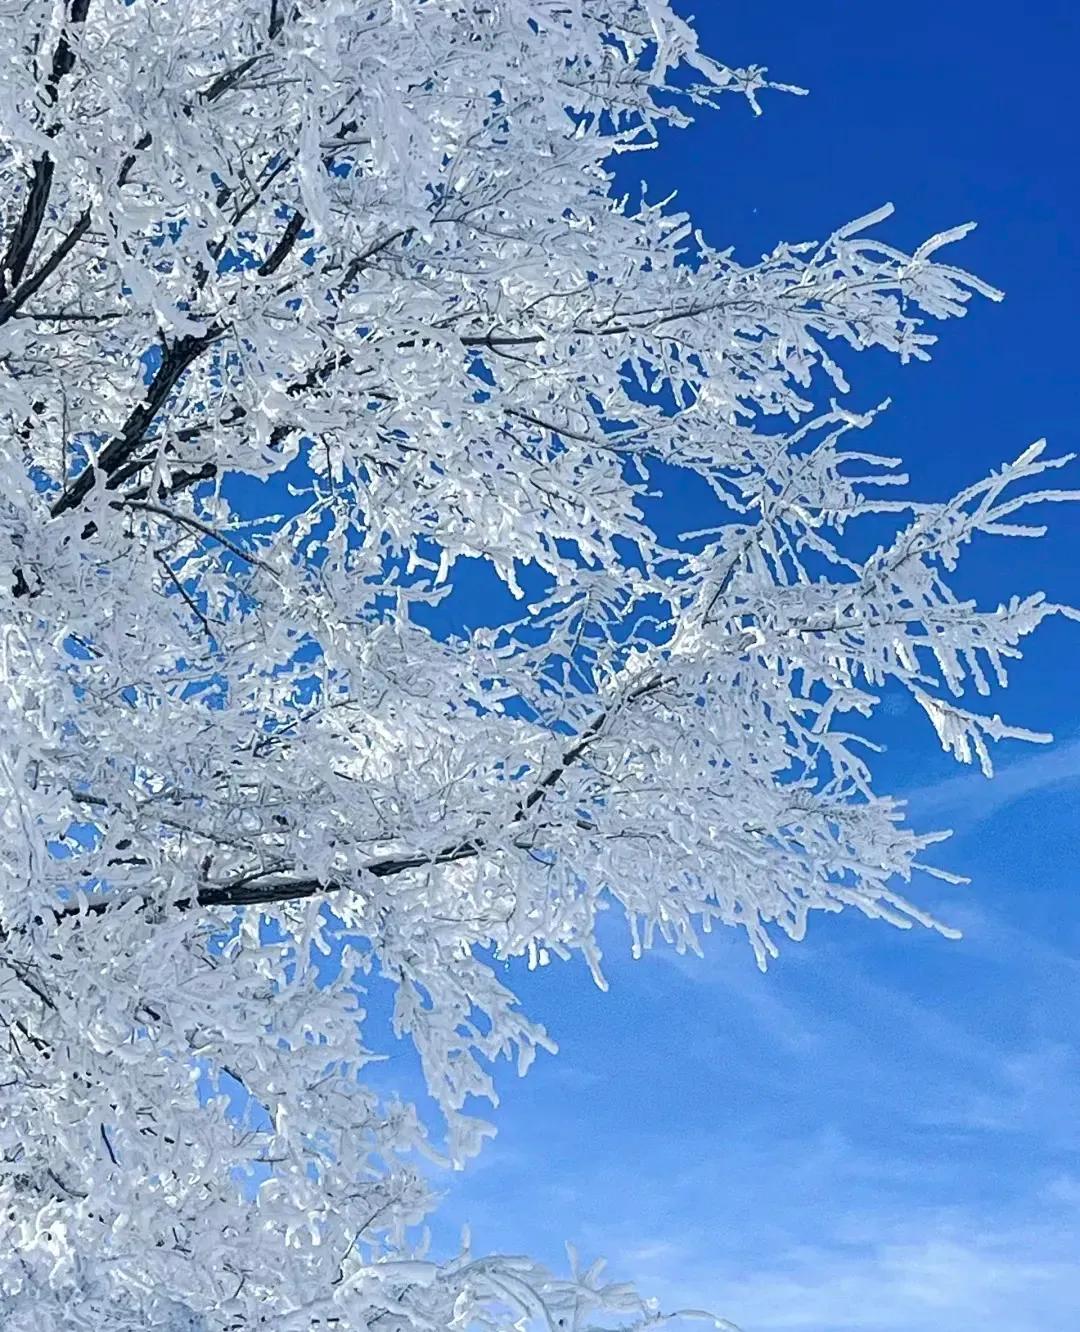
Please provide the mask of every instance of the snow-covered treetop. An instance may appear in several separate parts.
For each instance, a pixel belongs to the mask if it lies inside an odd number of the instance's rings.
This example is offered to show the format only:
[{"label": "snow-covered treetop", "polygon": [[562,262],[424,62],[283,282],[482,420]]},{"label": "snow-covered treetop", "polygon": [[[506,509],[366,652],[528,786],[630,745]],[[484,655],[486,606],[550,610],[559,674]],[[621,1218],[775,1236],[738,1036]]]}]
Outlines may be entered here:
[{"label": "snow-covered treetop", "polygon": [[[362,977],[375,972],[396,986],[395,1026],[412,1040],[448,1127],[442,1152],[460,1162],[488,1132],[470,1113],[500,1055],[526,1066],[548,1036],[521,1013],[491,962],[582,954],[602,981],[595,918],[605,902],[623,908],[638,950],[659,934],[683,949],[714,922],[741,926],[763,962],[778,930],[799,938],[811,910],[850,906],[900,924],[931,919],[896,893],[934,838],[905,828],[899,803],[876,793],[855,732],[888,687],[910,690],[956,757],[989,765],[988,740],[1019,733],[971,708],[1053,606],[1037,595],[984,610],[953,596],[947,577],[974,533],[1034,534],[1017,511],[1052,491],[1040,445],[943,505],[906,498],[898,463],[866,450],[868,415],[840,406],[852,352],[874,347],[922,360],[933,340],[924,320],[962,314],[971,294],[997,294],[935,253],[963,227],[904,254],[868,235],[889,210],[744,266],[665,203],[613,198],[611,162],[732,91],[756,103],[765,71],[714,64],[663,0],[0,0],[0,1088],[0,1312],[19,1330],[500,1327],[536,1316],[584,1332],[597,1309],[649,1324],[654,1310],[590,1271],[562,1284],[521,1259],[428,1262],[407,1236],[432,1202],[416,1154],[430,1148],[414,1107],[382,1098],[364,1083]],[[714,499],[710,530],[662,540],[656,491],[671,467],[701,479]],[[496,628],[466,631],[455,584],[481,568],[517,599]],[[873,549],[845,530],[865,514],[890,535]]]}]

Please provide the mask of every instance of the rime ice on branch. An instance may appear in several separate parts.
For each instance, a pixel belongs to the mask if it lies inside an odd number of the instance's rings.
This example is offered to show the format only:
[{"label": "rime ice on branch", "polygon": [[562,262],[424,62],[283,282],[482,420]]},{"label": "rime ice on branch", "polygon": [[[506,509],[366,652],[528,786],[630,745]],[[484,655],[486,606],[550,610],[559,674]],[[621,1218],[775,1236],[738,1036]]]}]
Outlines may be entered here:
[{"label": "rime ice on branch", "polygon": [[[1017,510],[1054,493],[1038,446],[946,505],[905,499],[899,465],[865,450],[867,416],[838,405],[851,352],[879,346],[905,360],[927,356],[927,324],[994,292],[934,254],[956,231],[907,256],[868,235],[887,209],[814,245],[782,245],[750,267],[715,248],[667,205],[614,199],[609,164],[733,91],[755,102],[765,75],[706,60],[666,0],[32,0],[0,4],[0,612],[0,1313],[21,1330],[502,1328],[545,1310],[554,1327],[655,1320],[652,1308],[589,1272],[563,1284],[520,1259],[427,1263],[406,1234],[432,1204],[415,1154],[428,1148],[414,1107],[382,1099],[364,1080],[362,978],[373,971],[397,986],[395,1026],[413,1041],[448,1126],[444,1153],[464,1160],[488,1131],[467,1113],[501,1055],[526,1066],[547,1037],[520,1012],[489,959],[583,955],[601,978],[595,915],[605,901],[625,910],[637,949],[661,935],[682,949],[714,922],[742,926],[763,961],[777,929],[798,938],[812,909],[933,923],[895,893],[933,838],[905,828],[898,803],[875,793],[855,732],[886,686],[911,691],[956,756],[988,763],[987,740],[1018,733],[971,707],[1052,607],[1037,595],[985,610],[954,597],[947,576],[974,533],[1031,534]],[[432,607],[452,592],[464,557],[482,561],[518,600],[499,630],[435,634]],[[715,497],[710,531],[674,544],[656,535],[654,477],[661,465],[696,475]],[[844,533],[866,514],[894,533],[865,559]]]}]

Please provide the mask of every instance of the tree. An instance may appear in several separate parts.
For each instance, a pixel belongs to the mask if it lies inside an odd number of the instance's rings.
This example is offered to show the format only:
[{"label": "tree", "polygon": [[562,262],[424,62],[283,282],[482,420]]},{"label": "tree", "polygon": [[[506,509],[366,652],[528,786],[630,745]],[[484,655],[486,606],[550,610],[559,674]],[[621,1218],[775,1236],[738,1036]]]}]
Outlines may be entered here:
[{"label": "tree", "polygon": [[[897,924],[937,924],[896,892],[936,837],[906,828],[899,802],[876,794],[855,733],[888,688],[910,692],[956,757],[989,767],[988,740],[1023,734],[969,706],[1054,606],[1036,595],[984,610],[954,596],[947,577],[973,534],[1036,535],[1017,511],[1067,494],[1047,487],[1040,444],[943,505],[905,499],[898,465],[856,442],[873,417],[819,397],[848,391],[836,356],[873,347],[924,360],[933,339],[923,321],[962,314],[971,295],[997,293],[934,255],[967,228],[940,234],[910,256],[866,235],[886,209],[811,245],[782,245],[750,267],[717,250],[668,204],[613,197],[611,163],[733,91],[756,103],[766,72],[715,64],[664,0],[4,0],[0,218],[2,720],[0,724],[0,1249],[0,1309],[13,1329],[395,1329],[507,1324],[545,1310],[553,1325],[584,1327],[595,1308],[647,1323],[655,1310],[591,1270],[561,1282],[521,1259],[428,1262],[410,1237],[432,1203],[421,1154],[434,1151],[415,1107],[380,1095],[365,1081],[363,987],[374,973],[396,986],[395,1029],[413,1042],[445,1122],[443,1156],[463,1162],[490,1131],[471,1114],[502,1056],[526,1066],[549,1038],[519,1010],[493,965],[582,955],[602,984],[597,912],[621,907],[638,952],[658,935],[682,950],[714,922],[744,928],[763,966],[778,931],[800,938],[811,911],[850,907]],[[662,540],[656,491],[674,468],[705,483],[716,513],[709,531]],[[460,610],[499,585],[512,609],[470,633]],[[866,515],[878,544],[845,533]]]}]

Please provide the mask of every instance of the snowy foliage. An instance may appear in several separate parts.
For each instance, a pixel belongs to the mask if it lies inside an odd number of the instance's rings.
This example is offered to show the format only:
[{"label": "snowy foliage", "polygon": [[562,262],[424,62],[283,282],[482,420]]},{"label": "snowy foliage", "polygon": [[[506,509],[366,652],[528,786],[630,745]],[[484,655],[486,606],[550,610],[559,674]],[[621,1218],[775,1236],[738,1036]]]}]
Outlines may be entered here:
[{"label": "snowy foliage", "polygon": [[[868,347],[923,360],[932,341],[924,320],[959,315],[983,285],[936,255],[962,228],[905,255],[867,234],[888,211],[744,266],[666,204],[613,197],[610,163],[732,91],[757,104],[764,73],[714,64],[664,0],[0,0],[0,1317],[19,1332],[498,1328],[534,1320],[583,1332],[598,1319],[648,1326],[656,1311],[590,1270],[562,1283],[523,1259],[428,1261],[412,1237],[431,1205],[418,1112],[367,1085],[363,995],[370,975],[396,986],[395,1028],[413,1042],[446,1124],[438,1150],[462,1162],[489,1132],[472,1114],[502,1056],[525,1068],[549,1038],[521,1012],[492,965],[581,954],[603,982],[595,923],[605,903],[624,910],[636,950],[661,937],[684,949],[715,922],[742,927],[764,963],[778,930],[799,938],[813,909],[934,923],[896,893],[933,838],[907,829],[899,802],[875,794],[856,732],[887,689],[909,690],[957,758],[989,764],[988,741],[1017,733],[973,708],[1052,606],[1037,595],[981,610],[949,591],[957,556],[976,533],[1031,534],[1018,510],[1050,491],[1039,446],[944,505],[905,499],[899,467],[858,442],[871,417],[824,401],[848,391],[839,362]],[[676,472],[711,494],[715,524],[677,540],[656,491]],[[509,610],[472,633],[453,609],[502,590]]]}]

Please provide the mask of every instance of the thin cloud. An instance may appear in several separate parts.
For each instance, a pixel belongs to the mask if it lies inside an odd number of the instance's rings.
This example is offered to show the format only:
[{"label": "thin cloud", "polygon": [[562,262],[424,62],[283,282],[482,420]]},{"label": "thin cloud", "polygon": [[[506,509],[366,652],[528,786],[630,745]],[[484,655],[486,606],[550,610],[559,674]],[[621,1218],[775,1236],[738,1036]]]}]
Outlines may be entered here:
[{"label": "thin cloud", "polygon": [[1049,1219],[1035,1215],[1024,1224],[993,1226],[977,1213],[957,1210],[925,1218],[917,1225],[870,1214],[855,1216],[826,1238],[791,1244],[736,1273],[723,1255],[724,1239],[718,1236],[711,1256],[703,1244],[640,1244],[629,1250],[639,1269],[651,1267],[652,1284],[665,1300],[685,1298],[690,1285],[696,1299],[748,1332],[990,1332],[1039,1332],[1072,1326],[1080,1303],[1080,1269],[1076,1262],[1080,1231],[1074,1211]]},{"label": "thin cloud", "polygon": [[984,820],[996,811],[1032,793],[1054,787],[1070,785],[1080,781],[1080,736],[1001,767],[992,779],[987,779],[977,772],[966,772],[909,792],[907,800],[920,817],[946,815],[958,826],[967,826]]}]

